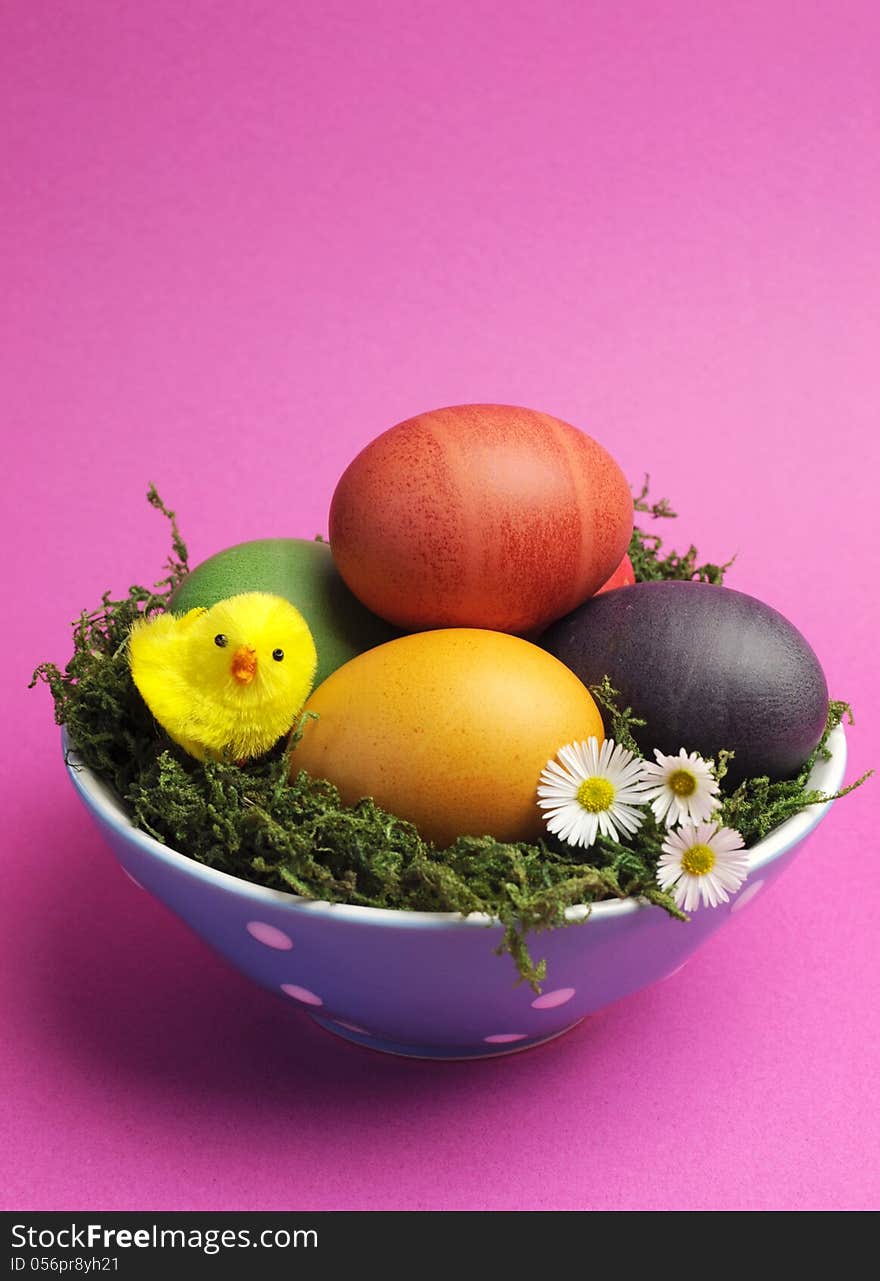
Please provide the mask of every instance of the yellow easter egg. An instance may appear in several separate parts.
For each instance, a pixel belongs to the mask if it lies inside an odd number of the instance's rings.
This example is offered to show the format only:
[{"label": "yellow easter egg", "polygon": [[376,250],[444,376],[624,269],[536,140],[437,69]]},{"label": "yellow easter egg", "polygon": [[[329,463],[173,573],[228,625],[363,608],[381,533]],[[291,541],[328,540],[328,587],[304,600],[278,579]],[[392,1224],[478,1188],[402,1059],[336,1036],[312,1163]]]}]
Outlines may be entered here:
[{"label": "yellow easter egg", "polygon": [[320,718],[306,721],[302,739],[292,754],[292,770],[331,780],[349,805],[368,795],[384,808],[413,822],[424,837],[443,848],[461,835],[490,835],[501,841],[532,841],[546,833],[536,801],[540,772],[562,745],[590,737],[605,738],[600,714],[586,687],[558,660],[524,639],[498,632],[467,628],[429,631],[399,638],[355,657],[331,674],[313,693],[305,706]]}]

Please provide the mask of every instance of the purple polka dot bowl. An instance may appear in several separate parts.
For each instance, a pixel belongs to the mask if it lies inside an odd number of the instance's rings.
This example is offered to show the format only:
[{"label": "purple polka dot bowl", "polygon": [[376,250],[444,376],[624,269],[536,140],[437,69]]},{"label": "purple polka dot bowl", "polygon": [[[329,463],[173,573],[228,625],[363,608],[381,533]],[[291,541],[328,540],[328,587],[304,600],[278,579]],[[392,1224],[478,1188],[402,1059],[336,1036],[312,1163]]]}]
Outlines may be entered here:
[{"label": "purple polka dot bowl", "polygon": [[[66,750],[68,775],[130,879],[159,899],[238,969],[328,1030],[358,1044],[397,1054],[434,1059],[463,1059],[501,1055],[533,1047],[564,1033],[591,1013],[678,971],[703,942],[777,877],[829,809],[830,802],[814,805],[788,820],[751,848],[749,878],[729,904],[696,910],[686,924],[671,918],[661,909],[637,900],[611,901],[567,910],[568,925],[533,937],[533,954],[547,960],[547,977],[540,995],[520,981],[509,954],[497,954],[503,928],[487,916],[386,910],[313,901],[252,884],[195,862],[133,827],[116,795]],[[810,784],[828,795],[840,788],[846,763],[846,744],[842,726],[829,739],[830,758],[817,763]]]}]

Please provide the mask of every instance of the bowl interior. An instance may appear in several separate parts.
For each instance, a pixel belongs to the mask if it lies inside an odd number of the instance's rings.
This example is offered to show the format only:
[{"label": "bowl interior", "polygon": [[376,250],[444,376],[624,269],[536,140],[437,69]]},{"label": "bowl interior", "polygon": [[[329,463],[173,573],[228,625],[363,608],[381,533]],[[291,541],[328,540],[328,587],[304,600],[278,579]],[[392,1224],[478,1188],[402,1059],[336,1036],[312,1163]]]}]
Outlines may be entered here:
[{"label": "bowl interior", "polygon": [[[96,818],[108,828],[125,833],[127,839],[152,857],[220,888],[269,902],[296,902],[301,908],[319,915],[330,911],[335,919],[350,915],[355,919],[370,919],[377,925],[384,920],[393,921],[396,928],[442,922],[446,926],[485,926],[492,919],[481,913],[471,913],[466,919],[453,912],[404,911],[303,899],[297,895],[255,884],[202,864],[164,844],[134,826],[120,799],[112,789],[81,763],[70,743],[66,730],[62,730],[62,745],[69,776],[80,797]],[[825,801],[808,807],[784,822],[749,849],[750,876],[803,840],[823,818],[831,802]],[[841,788],[846,766],[847,748],[844,730],[841,724],[828,736],[828,759],[818,759],[809,778],[810,787],[829,796]],[[591,918],[629,913],[639,910],[638,899],[602,901],[592,905],[574,905],[566,910],[566,919],[575,923],[589,914]]]}]

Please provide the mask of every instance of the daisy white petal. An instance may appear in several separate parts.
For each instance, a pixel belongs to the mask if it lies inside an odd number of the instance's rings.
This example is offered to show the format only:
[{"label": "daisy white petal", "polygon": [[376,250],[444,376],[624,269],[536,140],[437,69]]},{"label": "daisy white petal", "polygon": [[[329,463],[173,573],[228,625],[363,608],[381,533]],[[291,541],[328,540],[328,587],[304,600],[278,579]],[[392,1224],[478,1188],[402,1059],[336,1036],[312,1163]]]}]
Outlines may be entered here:
[{"label": "daisy white petal", "polygon": [[593,773],[598,766],[598,746],[595,738],[585,741],[578,742],[571,745],[575,766],[575,772],[580,779],[586,773]]},{"label": "daisy white petal", "polygon": [[729,900],[729,892],[736,892],[747,877],[749,866],[749,857],[740,832],[710,823],[686,824],[674,831],[669,831],[663,843],[657,871],[657,881],[661,888],[671,893],[677,905],[685,911],[691,911],[701,903],[713,907]]},{"label": "daisy white petal", "polygon": [[718,783],[712,772],[712,764],[694,752],[688,753],[682,747],[677,756],[666,755],[655,748],[656,762],[645,762],[643,768],[645,794],[658,821],[665,822],[670,827],[683,822],[698,823],[707,821],[720,804]]},{"label": "daisy white petal", "polygon": [[574,775],[569,771],[564,769],[554,760],[549,762],[543,773],[544,776],[556,783],[563,785],[570,783]]},{"label": "daisy white petal", "polygon": [[724,852],[731,852],[741,850],[743,847],[742,839],[739,833],[732,829],[724,828],[720,828],[716,835],[716,840],[717,848]]},{"label": "daisy white petal", "polygon": [[[566,768],[565,773],[574,776],[579,775],[583,768],[578,748],[579,744],[570,744],[560,749],[557,755]],[[548,765],[548,768],[555,763],[551,761]]]},{"label": "daisy white petal", "polygon": [[645,803],[641,785],[641,761],[630,751],[608,738],[600,745],[594,736],[586,740],[563,746],[542,772],[538,788],[538,805],[544,812],[545,822],[549,830],[568,843],[588,847],[593,844],[599,834],[617,841],[619,830],[630,835],[644,820],[644,813],[639,807]]}]

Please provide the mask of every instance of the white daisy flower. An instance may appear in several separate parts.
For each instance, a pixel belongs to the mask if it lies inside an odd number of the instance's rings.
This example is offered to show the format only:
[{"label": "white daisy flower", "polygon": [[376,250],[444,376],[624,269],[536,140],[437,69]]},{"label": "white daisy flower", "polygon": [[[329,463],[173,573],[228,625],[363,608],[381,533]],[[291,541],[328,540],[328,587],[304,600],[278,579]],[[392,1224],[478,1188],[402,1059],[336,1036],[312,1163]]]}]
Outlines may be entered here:
[{"label": "white daisy flower", "polygon": [[598,834],[618,840],[618,829],[627,834],[634,832],[644,820],[644,813],[637,807],[645,803],[640,787],[643,761],[610,739],[604,740],[600,748],[596,736],[562,747],[541,773],[538,789],[538,805],[546,812],[544,816],[547,829],[568,843],[588,847],[594,843]]},{"label": "white daisy flower", "polygon": [[684,826],[668,833],[663,844],[657,872],[657,879],[661,889],[670,891],[678,907],[689,912],[702,903],[712,907],[728,901],[730,895],[739,889],[748,874],[749,858],[741,834],[733,829],[716,825],[710,822]]},{"label": "white daisy flower", "polygon": [[677,756],[665,755],[655,748],[656,763],[644,762],[643,775],[646,786],[645,798],[650,804],[658,823],[665,821],[667,828],[686,822],[694,823],[707,822],[720,804],[718,796],[719,786],[712,772],[712,763],[704,760],[696,753],[687,753],[682,747]]}]

